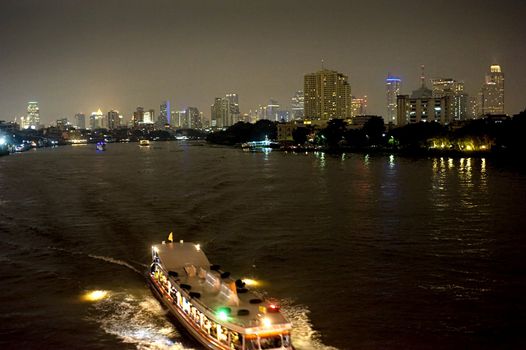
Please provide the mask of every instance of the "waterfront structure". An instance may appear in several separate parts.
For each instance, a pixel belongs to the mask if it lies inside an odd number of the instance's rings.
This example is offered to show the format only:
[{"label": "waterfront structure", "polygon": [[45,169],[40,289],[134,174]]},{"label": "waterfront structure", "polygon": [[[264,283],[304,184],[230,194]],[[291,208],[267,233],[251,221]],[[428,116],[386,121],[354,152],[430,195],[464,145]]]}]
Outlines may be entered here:
[{"label": "waterfront structure", "polygon": [[389,124],[390,123],[396,125],[397,121],[397,96],[400,94],[401,78],[388,74],[386,81],[386,96],[387,110],[385,122]]},{"label": "waterfront structure", "polygon": [[38,129],[40,124],[40,118],[38,102],[34,101],[32,102],[28,102],[27,111],[26,117],[21,117],[21,125],[22,129]]},{"label": "waterfront structure", "polygon": [[354,118],[355,116],[366,115],[367,113],[367,96],[360,98],[352,96],[351,103],[351,117]]},{"label": "waterfront structure", "polygon": [[102,112],[100,108],[95,112],[92,112],[91,116],[90,114],[90,129],[92,130],[99,129],[104,127],[104,117]]},{"label": "waterfront structure", "polygon": [[68,119],[66,118],[56,119],[56,125],[57,129],[62,131],[66,130],[66,129],[69,124]]},{"label": "waterfront structure", "polygon": [[452,112],[454,121],[468,120],[468,102],[469,96],[464,90],[464,82],[459,81],[449,78],[437,78],[431,79],[432,85],[432,93],[433,97],[438,98],[445,96],[448,96],[450,105],[449,107]]},{"label": "waterfront structure", "polygon": [[480,115],[497,114],[504,114],[504,74],[501,69],[500,65],[494,64],[490,66],[490,70],[486,77],[479,94],[479,103],[480,107],[479,112]]},{"label": "waterfront structure", "polygon": [[86,128],[86,124],[85,115],[82,113],[78,113],[74,115],[75,122],[75,126],[79,129],[84,129]]},{"label": "waterfront structure", "polygon": [[108,129],[112,130],[117,128],[120,127],[121,123],[121,116],[120,116],[118,111],[114,110],[110,110],[107,114],[107,125]]},{"label": "waterfront structure", "polygon": [[304,110],[305,118],[327,120],[334,118],[345,119],[351,117],[351,88],[348,82],[348,77],[342,73],[324,68],[317,72],[304,75]]},{"label": "waterfront structure", "polygon": [[451,96],[434,97],[431,89],[427,88],[425,82],[424,68],[422,65],[421,86],[419,89],[413,91],[411,95],[398,95],[397,100],[397,125],[402,126],[407,124],[423,122],[438,122],[444,125],[450,123],[453,119]]}]

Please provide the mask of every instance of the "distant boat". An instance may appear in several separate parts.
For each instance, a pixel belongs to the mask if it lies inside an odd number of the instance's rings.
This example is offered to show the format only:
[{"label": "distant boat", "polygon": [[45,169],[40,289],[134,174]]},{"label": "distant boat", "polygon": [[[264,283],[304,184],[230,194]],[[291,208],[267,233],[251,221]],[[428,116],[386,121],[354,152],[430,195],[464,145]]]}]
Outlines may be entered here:
[{"label": "distant boat", "polygon": [[97,143],[96,146],[97,151],[105,151],[106,149],[106,143],[102,141],[101,141]]},{"label": "distant boat", "polygon": [[146,139],[143,139],[139,141],[139,145],[142,146],[150,146],[150,141]]}]

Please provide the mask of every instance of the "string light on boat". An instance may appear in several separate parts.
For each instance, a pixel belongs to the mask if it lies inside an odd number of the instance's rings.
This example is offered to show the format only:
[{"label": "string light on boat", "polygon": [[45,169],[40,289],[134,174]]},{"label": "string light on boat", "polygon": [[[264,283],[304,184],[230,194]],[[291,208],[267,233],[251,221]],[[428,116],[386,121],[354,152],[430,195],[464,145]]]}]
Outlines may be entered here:
[{"label": "string light on boat", "polygon": [[101,300],[106,298],[109,297],[109,292],[104,290],[93,290],[95,291],[90,291],[85,293],[82,298],[84,301],[88,301],[93,302]]}]

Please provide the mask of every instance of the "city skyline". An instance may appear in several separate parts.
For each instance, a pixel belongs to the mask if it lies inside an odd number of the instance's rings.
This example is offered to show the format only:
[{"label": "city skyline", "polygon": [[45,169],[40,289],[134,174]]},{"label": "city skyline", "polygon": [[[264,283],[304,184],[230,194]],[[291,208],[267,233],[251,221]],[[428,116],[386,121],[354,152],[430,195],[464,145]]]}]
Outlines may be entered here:
[{"label": "city skyline", "polygon": [[[99,108],[105,112],[116,108],[128,119],[139,105],[159,111],[160,102],[170,100],[173,110],[194,106],[208,115],[215,98],[233,92],[239,94],[239,109],[243,114],[274,99],[285,109],[291,109],[291,99],[303,86],[303,75],[320,70],[323,58],[325,67],[348,75],[353,96],[368,96],[367,113],[386,116],[385,78],[389,72],[403,80],[400,93],[408,94],[419,86],[419,68],[424,63],[428,78],[452,77],[465,83],[465,92],[476,97],[490,65],[498,63],[506,74],[506,113],[514,114],[526,108],[526,98],[520,95],[526,88],[525,47],[512,43],[524,41],[526,26],[520,18],[526,5],[510,1],[501,2],[497,12],[490,2],[467,1],[448,11],[451,26],[441,26],[440,17],[413,17],[405,10],[422,6],[414,0],[400,4],[378,1],[370,4],[352,5],[342,1],[332,1],[323,4],[306,1],[272,2],[249,4],[227,1],[220,5],[207,0],[194,4],[174,4],[165,0],[147,3],[114,1],[70,2],[48,1],[43,4],[36,1],[2,1],[0,13],[3,29],[0,33],[3,51],[0,57],[0,89],[1,121],[25,115],[28,101],[39,101],[41,123],[48,124],[65,117],[71,120],[77,112],[87,115]],[[445,8],[438,3],[425,5],[427,13],[441,13]],[[222,13],[230,20],[223,23],[220,19]],[[138,23],[131,18],[152,19]],[[189,25],[195,17],[201,25]],[[262,18],[269,19],[264,25],[257,23]],[[317,16],[323,9],[327,14],[322,18]],[[463,18],[467,10],[470,18]]]}]

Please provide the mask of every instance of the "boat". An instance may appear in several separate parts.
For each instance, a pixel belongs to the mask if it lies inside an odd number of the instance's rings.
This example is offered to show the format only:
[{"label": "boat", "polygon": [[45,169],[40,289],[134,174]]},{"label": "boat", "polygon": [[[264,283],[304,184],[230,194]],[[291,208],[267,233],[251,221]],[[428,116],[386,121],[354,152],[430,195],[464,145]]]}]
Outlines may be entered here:
[{"label": "boat", "polygon": [[150,146],[150,141],[146,139],[142,139],[139,141],[139,145],[142,146]]},{"label": "boat", "polygon": [[152,246],[152,263],[146,274],[153,293],[188,332],[192,336],[208,349],[219,350],[293,350],[291,339],[291,323],[282,315],[278,303],[257,296],[246,288],[246,283],[240,279],[235,280],[229,273],[222,270],[220,266],[211,264],[199,245],[191,242],[174,242],[170,240]]},{"label": "boat", "polygon": [[105,151],[106,149],[106,143],[103,141],[99,141],[101,142],[97,142],[96,147],[97,151]]}]

